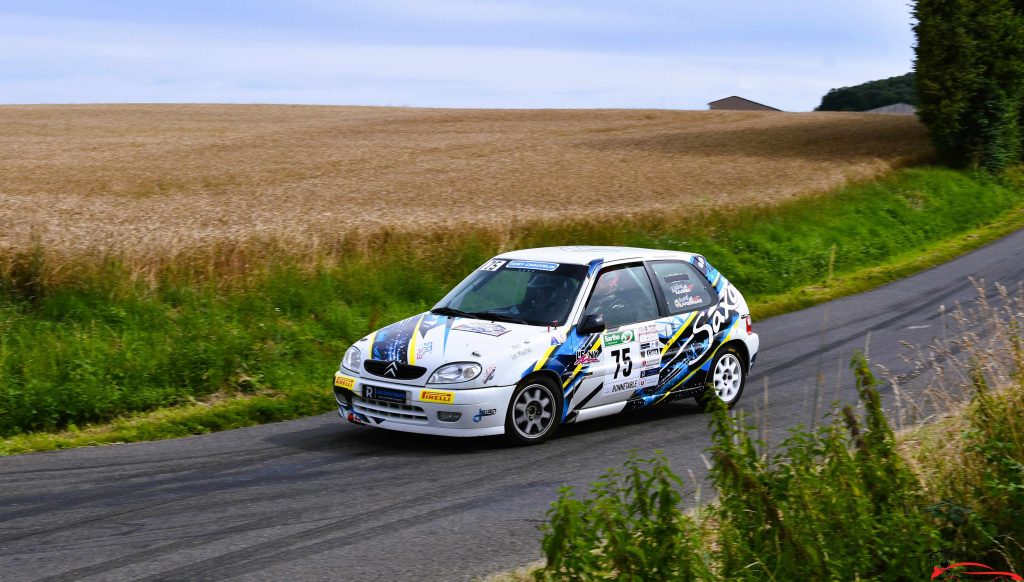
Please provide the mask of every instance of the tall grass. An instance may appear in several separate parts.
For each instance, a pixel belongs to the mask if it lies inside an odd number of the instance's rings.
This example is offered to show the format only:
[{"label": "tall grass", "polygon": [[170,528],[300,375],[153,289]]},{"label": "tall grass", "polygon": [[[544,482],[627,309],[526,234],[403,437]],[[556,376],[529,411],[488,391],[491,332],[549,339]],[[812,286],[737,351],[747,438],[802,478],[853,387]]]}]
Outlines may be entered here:
[{"label": "tall grass", "polygon": [[[274,400],[276,413],[259,412],[260,419],[281,418],[330,409],[330,391],[321,389],[347,345],[373,329],[429,307],[452,285],[495,253],[515,248],[569,244],[612,244],[701,251],[753,300],[820,281],[833,269],[836,276],[909,253],[928,244],[993,220],[1024,202],[1024,177],[1017,173],[1001,179],[931,168],[904,170],[884,180],[850,186],[828,194],[767,208],[696,214],[661,215],[621,221],[581,221],[524,226],[513,233],[488,230],[390,232],[318,262],[296,264],[283,249],[243,268],[234,249],[212,249],[208,257],[184,257],[148,272],[116,255],[71,266],[46,264],[45,240],[27,252],[0,257],[0,436],[106,421],[123,414],[204,399],[258,394]],[[225,265],[225,277],[210,265]]]},{"label": "tall grass", "polygon": [[[982,295],[980,310],[962,320],[972,323],[955,336],[966,346],[943,361],[950,377],[965,369],[960,393],[971,399],[966,408],[952,409],[937,433],[930,426],[923,437],[917,432],[904,436],[902,446],[892,431],[867,360],[859,354],[852,361],[861,413],[851,405],[835,408],[829,423],[815,430],[794,429],[772,456],[742,415],[731,416],[722,408],[712,418],[711,476],[718,500],[693,515],[682,513],[678,480],[662,457],[627,461],[627,490],[614,470],[594,485],[589,498],[579,499],[567,488],[551,507],[542,545],[548,562],[534,574],[537,580],[614,580],[655,579],[692,580],[925,580],[934,567],[957,562],[982,562],[998,570],[1020,571],[1024,566],[1024,391],[1021,327],[1024,321],[1024,290],[1013,300],[1005,293],[1001,309],[990,309]],[[986,333],[985,342],[976,342],[979,326],[985,333],[999,327],[1008,333]]]}]

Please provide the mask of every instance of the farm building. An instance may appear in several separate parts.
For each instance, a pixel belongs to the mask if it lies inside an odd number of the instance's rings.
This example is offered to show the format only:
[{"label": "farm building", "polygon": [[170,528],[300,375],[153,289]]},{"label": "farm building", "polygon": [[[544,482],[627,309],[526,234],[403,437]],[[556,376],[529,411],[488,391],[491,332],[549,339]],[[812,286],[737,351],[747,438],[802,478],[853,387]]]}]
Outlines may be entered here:
[{"label": "farm building", "polygon": [[708,103],[710,110],[729,110],[752,111],[781,111],[781,110],[759,103],[737,96],[731,96]]}]

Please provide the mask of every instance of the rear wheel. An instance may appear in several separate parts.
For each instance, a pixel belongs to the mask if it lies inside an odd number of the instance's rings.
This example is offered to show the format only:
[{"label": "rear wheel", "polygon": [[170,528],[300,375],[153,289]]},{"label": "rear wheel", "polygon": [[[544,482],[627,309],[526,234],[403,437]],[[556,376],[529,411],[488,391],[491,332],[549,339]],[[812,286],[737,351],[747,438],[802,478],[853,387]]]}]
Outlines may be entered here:
[{"label": "rear wheel", "polygon": [[728,408],[732,408],[738,401],[743,391],[745,384],[745,369],[739,351],[731,347],[724,347],[715,357],[712,363],[707,382],[708,389],[697,398],[698,403],[706,410],[712,407],[710,399],[716,398]]},{"label": "rear wheel", "polygon": [[549,380],[541,378],[534,378],[526,381],[519,385],[512,395],[506,418],[505,429],[506,437],[518,444],[537,444],[545,441],[554,433],[560,422],[561,406],[557,391]]}]

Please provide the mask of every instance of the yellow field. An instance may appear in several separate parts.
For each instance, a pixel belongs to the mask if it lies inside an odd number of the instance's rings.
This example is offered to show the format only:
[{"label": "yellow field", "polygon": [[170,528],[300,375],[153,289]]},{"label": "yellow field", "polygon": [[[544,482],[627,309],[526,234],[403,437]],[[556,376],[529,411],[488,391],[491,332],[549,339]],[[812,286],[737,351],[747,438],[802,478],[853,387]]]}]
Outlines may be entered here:
[{"label": "yellow field", "polygon": [[300,253],[333,245],[345,235],[377,232],[383,225],[419,231],[467,224],[508,230],[525,221],[560,221],[586,217],[604,220],[636,215],[773,203],[879,174],[930,155],[924,128],[911,116],[844,113],[773,113],[643,110],[463,110],[288,106],[184,105],[93,105],[85,106],[0,106],[0,253],[29,246],[34,238],[57,255],[171,256],[213,246],[253,245],[272,240]]}]

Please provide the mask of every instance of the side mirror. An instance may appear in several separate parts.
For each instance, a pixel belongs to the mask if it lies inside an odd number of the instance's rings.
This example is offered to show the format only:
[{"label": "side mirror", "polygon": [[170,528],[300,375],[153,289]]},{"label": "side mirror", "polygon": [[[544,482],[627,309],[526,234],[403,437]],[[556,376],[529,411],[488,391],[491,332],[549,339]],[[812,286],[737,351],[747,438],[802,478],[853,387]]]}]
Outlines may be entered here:
[{"label": "side mirror", "polygon": [[596,333],[600,333],[606,330],[605,318],[602,312],[585,316],[577,327],[577,332],[582,335],[586,335]]}]

